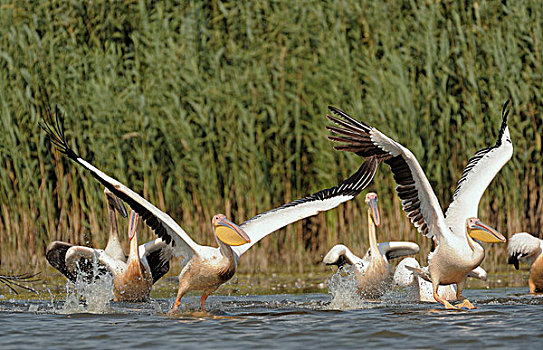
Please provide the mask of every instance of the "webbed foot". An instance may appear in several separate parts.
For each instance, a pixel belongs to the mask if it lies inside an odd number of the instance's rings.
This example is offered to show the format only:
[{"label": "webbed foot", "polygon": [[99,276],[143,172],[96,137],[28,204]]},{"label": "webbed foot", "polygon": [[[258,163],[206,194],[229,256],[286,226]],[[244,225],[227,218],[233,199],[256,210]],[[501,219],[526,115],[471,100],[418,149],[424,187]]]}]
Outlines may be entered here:
[{"label": "webbed foot", "polygon": [[476,308],[468,299],[465,299],[460,303],[455,306],[459,309],[461,308],[465,308],[469,310],[473,309],[477,309]]},{"label": "webbed foot", "polygon": [[180,300],[181,299],[177,298],[172,308],[167,314],[168,315],[174,315],[177,311],[180,305]]},{"label": "webbed foot", "polygon": [[446,309],[454,309],[456,310],[460,308],[458,307],[453,305],[446,300],[442,300],[442,304],[444,305]]}]

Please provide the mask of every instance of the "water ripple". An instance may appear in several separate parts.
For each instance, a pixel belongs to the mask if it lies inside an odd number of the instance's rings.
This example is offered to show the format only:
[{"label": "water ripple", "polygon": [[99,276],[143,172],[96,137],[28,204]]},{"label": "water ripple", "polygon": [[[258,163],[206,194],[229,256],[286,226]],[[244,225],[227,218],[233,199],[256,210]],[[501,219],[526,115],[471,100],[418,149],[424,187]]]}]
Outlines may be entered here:
[{"label": "water ripple", "polygon": [[197,311],[198,297],[188,297],[183,312],[172,316],[165,314],[171,304],[171,299],[160,299],[141,304],[108,302],[105,306],[106,313],[92,313],[88,300],[81,312],[77,306],[72,313],[66,313],[65,300],[0,300],[0,336],[3,350],[43,347],[59,349],[92,349],[101,348],[116,349],[137,348],[170,349],[175,347],[207,349],[250,348],[352,347],[423,348],[490,346],[499,347],[538,346],[543,337],[543,330],[535,326],[543,321],[539,306],[543,298],[520,294],[518,290],[503,289],[499,290],[467,290],[466,294],[479,308],[467,311],[446,310],[435,304],[402,301],[401,294],[393,294],[379,302],[357,301],[345,310],[330,307],[339,294],[267,295],[231,297],[213,295],[209,314]]}]

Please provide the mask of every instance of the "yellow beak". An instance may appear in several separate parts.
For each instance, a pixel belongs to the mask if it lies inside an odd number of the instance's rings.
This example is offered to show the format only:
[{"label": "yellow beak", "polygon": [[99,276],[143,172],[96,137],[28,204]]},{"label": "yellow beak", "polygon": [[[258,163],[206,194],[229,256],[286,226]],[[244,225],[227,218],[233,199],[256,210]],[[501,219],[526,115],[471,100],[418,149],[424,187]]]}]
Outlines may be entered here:
[{"label": "yellow beak", "polygon": [[223,219],[216,223],[215,228],[215,233],[218,239],[220,239],[222,242],[231,246],[237,246],[245,244],[250,243],[250,239],[248,235],[237,225],[227,219]]},{"label": "yellow beak", "polygon": [[503,235],[493,228],[487,225],[479,220],[476,221],[476,222],[468,226],[468,234],[473,238],[479,240],[483,242],[491,243],[495,243],[506,242],[506,238]]}]

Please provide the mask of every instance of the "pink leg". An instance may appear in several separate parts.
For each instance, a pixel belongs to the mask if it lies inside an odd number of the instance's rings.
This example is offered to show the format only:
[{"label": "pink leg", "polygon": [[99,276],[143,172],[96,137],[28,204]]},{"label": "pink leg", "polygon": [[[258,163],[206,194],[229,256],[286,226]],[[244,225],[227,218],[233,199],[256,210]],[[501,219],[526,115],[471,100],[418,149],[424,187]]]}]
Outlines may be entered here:
[{"label": "pink leg", "polygon": [[205,292],[204,292],[201,297],[200,303],[201,305],[201,310],[204,312],[206,312],[205,305],[206,300],[209,295]]},{"label": "pink leg", "polygon": [[446,309],[458,309],[447,301],[447,300],[440,297],[439,296],[437,290],[438,292],[439,283],[437,282],[433,283],[433,296],[436,301],[444,305]]},{"label": "pink leg", "polygon": [[181,298],[185,295],[187,291],[186,290],[180,283],[177,296],[174,305],[170,311],[169,314],[174,314],[178,309],[181,303]]}]

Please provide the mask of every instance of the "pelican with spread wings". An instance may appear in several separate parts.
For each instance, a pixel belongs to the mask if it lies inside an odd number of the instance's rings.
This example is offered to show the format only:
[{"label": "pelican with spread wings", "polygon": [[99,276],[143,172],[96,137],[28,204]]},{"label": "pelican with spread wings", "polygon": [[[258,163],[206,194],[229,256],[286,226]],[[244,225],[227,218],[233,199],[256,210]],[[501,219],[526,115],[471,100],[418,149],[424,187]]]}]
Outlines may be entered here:
[{"label": "pelican with spread wings", "polygon": [[222,214],[214,215],[212,222],[212,229],[218,247],[205,246],[196,243],[181,227],[175,220],[126,186],[98,169],[75,153],[69,146],[66,140],[62,124],[62,118],[57,108],[54,115],[49,107],[43,115],[44,121],[41,125],[54,145],[66,156],[85,169],[103,185],[137,212],[156,235],[173,248],[173,254],[181,259],[182,268],[179,278],[179,286],[176,300],[171,312],[177,311],[182,298],[187,292],[198,290],[203,292],[200,301],[201,307],[205,312],[205,302],[208,296],[235,274],[239,259],[250,247],[271,233],[289,224],[334,208],[358,195],[373,179],[378,163],[374,158],[364,162],[358,171],[338,185],[331,188],[322,190],[303,198],[298,199],[258,215],[238,225],[229,220]]},{"label": "pelican with spread wings", "polygon": [[[496,145],[478,151],[468,162],[459,181],[451,203],[445,216],[433,190],[419,163],[411,151],[373,127],[354,119],[344,112],[334,107],[329,107],[334,116],[328,115],[328,119],[337,125],[327,127],[334,135],[329,139],[342,144],[334,147],[339,150],[352,152],[366,159],[375,159],[386,163],[391,169],[397,184],[396,191],[402,202],[402,208],[419,232],[429,238],[435,238],[437,246],[434,252],[429,255],[429,266],[423,269],[416,269],[417,274],[432,282],[434,299],[448,308],[454,309],[464,307],[470,309],[475,307],[461,295],[468,273],[480,265],[484,258],[484,246],[479,242],[506,242],[506,237],[477,218],[478,205],[483,192],[501,168],[512,156],[513,148],[507,124],[508,108],[508,101],[504,106],[502,113],[502,121]],[[455,307],[437,294],[438,285],[457,284],[457,299],[463,301]]]}]

